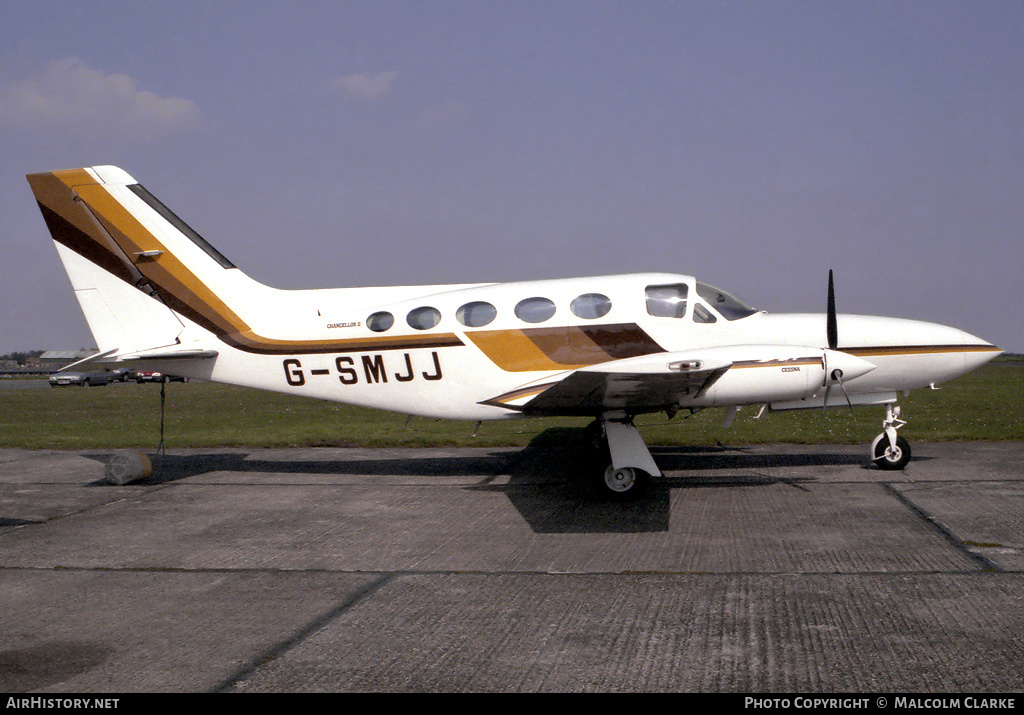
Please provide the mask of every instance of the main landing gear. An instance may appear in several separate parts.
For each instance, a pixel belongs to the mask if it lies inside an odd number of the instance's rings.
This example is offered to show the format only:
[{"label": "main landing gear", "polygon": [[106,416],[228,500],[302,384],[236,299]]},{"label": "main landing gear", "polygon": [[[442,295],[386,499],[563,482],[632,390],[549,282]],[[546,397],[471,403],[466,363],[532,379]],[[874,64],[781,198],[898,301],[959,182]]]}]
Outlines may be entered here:
[{"label": "main landing gear", "polygon": [[[643,493],[652,477],[660,477],[661,473],[629,415],[611,413],[601,416],[587,427],[588,469],[598,492],[606,498],[622,501],[634,498]],[[886,405],[886,416],[883,422],[883,432],[874,439],[871,448],[871,458],[878,468],[885,470],[903,470],[911,460],[911,449],[908,441],[897,434],[897,430],[908,423],[900,418],[900,408],[890,403]]]},{"label": "main landing gear", "polygon": [[651,477],[661,476],[661,472],[655,463],[631,419],[625,416],[617,417],[602,416],[587,427],[587,445],[590,452],[587,468],[598,493],[607,498],[620,501],[636,498],[644,492]]},{"label": "main landing gear", "polygon": [[889,470],[903,470],[911,459],[911,449],[908,441],[897,434],[897,430],[907,423],[899,418],[900,408],[889,403],[886,407],[886,417],[883,423],[883,432],[876,437],[872,444],[871,455],[874,462],[880,469]]}]

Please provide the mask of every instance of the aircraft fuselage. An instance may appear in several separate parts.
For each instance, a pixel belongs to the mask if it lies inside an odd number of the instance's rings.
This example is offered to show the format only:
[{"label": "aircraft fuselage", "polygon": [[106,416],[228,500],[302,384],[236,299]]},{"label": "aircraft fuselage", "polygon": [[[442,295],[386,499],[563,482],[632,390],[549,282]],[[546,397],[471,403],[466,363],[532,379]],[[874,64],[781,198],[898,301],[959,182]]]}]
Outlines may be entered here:
[{"label": "aircraft fuselage", "polygon": [[[292,332],[303,337],[306,348],[298,350],[268,346],[222,351],[214,365],[179,364],[172,367],[187,375],[378,408],[425,416],[473,420],[508,419],[529,414],[515,398],[517,390],[532,398],[531,386],[545,386],[569,371],[628,360],[660,366],[684,360],[687,354],[706,357],[721,353],[757,370],[747,376],[752,388],[725,394],[688,395],[676,402],[679,408],[777,403],[781,409],[824,394],[828,382],[821,350],[826,344],[826,314],[773,314],[753,311],[731,320],[697,292],[697,281],[691,276],[653,273],[451,287],[397,288],[399,294],[416,293],[415,297],[384,304],[377,288],[367,304],[354,308],[361,290],[275,291],[251,307],[254,332],[285,338]],[[839,352],[870,363],[871,369],[843,383],[849,398],[864,404],[888,401],[895,393],[941,383],[971,371],[1000,352],[992,344],[954,328],[915,320],[842,314],[838,316]],[[685,286],[685,297],[672,315],[651,315],[647,297],[652,286]],[[382,313],[391,317],[387,329],[373,323]],[[523,301],[533,301],[533,313],[516,312]],[[597,306],[573,307],[581,295]],[[844,398],[837,391],[828,404],[839,404]],[[475,320],[486,324],[470,327],[463,323]],[[474,308],[480,317],[466,317]],[[730,380],[744,373],[734,369]],[[576,413],[591,414],[585,406]]]}]

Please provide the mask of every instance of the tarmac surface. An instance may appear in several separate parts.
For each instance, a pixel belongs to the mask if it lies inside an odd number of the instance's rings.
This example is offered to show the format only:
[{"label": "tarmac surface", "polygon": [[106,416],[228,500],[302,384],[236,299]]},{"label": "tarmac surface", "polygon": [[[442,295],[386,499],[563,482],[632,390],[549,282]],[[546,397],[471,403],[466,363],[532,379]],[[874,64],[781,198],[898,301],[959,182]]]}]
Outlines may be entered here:
[{"label": "tarmac surface", "polygon": [[572,448],[540,445],[522,449],[170,449],[144,482],[118,487],[103,478],[109,453],[0,450],[0,692],[119,693],[144,692],[494,692],[1021,693],[1024,680],[1024,443],[914,443],[914,459],[904,472],[883,472],[867,464],[865,446],[776,446],[653,449],[667,476],[638,501],[620,505],[600,500],[572,473],[579,457]]}]

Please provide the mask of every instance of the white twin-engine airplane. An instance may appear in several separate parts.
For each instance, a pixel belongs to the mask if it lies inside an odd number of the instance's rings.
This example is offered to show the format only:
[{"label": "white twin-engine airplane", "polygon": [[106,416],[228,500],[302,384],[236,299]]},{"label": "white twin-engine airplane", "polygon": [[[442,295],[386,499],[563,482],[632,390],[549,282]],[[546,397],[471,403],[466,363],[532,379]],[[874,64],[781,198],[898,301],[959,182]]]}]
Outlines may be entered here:
[{"label": "white twin-engine airplane", "polygon": [[1002,353],[996,346],[951,327],[903,319],[836,314],[830,271],[827,314],[770,314],[752,309],[729,294],[684,275],[653,273],[511,283],[280,291],[250,279],[124,171],[110,165],[28,175],[28,179],[99,348],[91,363],[129,365],[174,375],[264,389],[423,416],[478,421],[545,415],[592,416],[598,483],[613,496],[633,495],[648,477],[662,475],[632,421],[638,414],[725,407],[727,424],[741,405],[766,405],[773,410],[879,404],[886,409],[882,432],[872,444],[872,458],[881,468],[902,469],[911,457],[908,443],[895,430],[904,424],[894,406],[899,392],[938,384],[973,370]]}]

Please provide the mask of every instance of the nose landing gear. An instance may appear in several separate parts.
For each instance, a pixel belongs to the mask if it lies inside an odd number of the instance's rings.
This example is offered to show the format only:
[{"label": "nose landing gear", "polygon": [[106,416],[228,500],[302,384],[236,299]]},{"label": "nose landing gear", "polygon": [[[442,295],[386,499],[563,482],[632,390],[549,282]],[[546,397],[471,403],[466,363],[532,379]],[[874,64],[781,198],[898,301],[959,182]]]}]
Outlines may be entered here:
[{"label": "nose landing gear", "polygon": [[886,470],[903,470],[911,459],[911,449],[908,441],[897,434],[897,430],[907,423],[899,418],[900,407],[889,404],[886,407],[886,417],[883,423],[883,432],[874,439],[871,449],[872,459],[878,468]]}]

